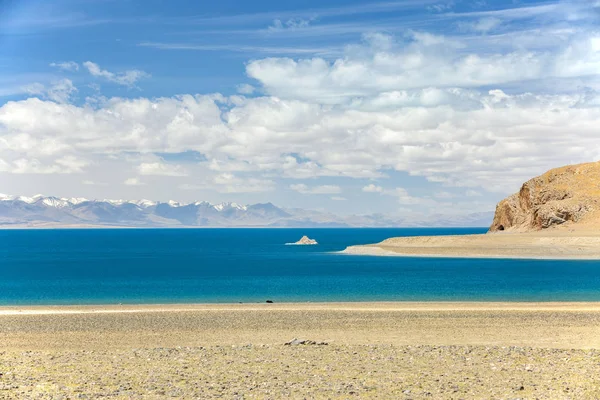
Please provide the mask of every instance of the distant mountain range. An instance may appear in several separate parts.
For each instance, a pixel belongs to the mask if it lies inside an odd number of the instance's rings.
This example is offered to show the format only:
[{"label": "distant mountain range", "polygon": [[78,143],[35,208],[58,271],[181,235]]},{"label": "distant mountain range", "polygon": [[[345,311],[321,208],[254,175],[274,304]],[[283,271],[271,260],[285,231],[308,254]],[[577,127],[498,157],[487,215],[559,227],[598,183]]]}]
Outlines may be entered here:
[{"label": "distant mountain range", "polygon": [[489,226],[494,212],[487,212],[451,217],[439,215],[424,219],[387,217],[381,214],[366,215],[340,216],[325,212],[300,209],[279,208],[271,203],[244,205],[233,203],[212,204],[203,200],[186,204],[173,201],[165,203],[147,200],[90,200],[83,198],[60,198],[49,196],[37,195],[32,197],[0,195],[0,228],[21,227],[420,227],[470,227]]}]

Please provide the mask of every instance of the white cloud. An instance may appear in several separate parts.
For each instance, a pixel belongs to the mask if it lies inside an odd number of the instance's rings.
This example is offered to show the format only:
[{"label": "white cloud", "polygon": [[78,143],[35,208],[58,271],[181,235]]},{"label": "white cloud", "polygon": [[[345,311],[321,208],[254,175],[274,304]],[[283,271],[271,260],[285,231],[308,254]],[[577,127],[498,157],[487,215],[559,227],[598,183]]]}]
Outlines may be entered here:
[{"label": "white cloud", "polygon": [[35,158],[20,158],[16,159],[10,163],[5,163],[3,168],[6,172],[10,172],[16,174],[67,174],[80,173],[84,172],[84,167],[88,166],[89,162],[70,155],[68,155],[57,159],[49,163],[45,163]]},{"label": "white cloud", "polygon": [[289,20],[283,21],[279,19],[275,19],[272,25],[268,27],[268,32],[278,32],[286,30],[293,30],[305,28],[309,26],[314,19],[290,18]]},{"label": "white cloud", "polygon": [[62,79],[57,81],[53,81],[49,87],[40,83],[34,83],[22,87],[22,91],[30,95],[37,95],[59,103],[68,103],[72,97],[78,90],[69,79]]},{"label": "white cloud", "polygon": [[99,65],[90,61],[87,61],[82,64],[88,71],[92,76],[103,78],[111,82],[116,83],[120,85],[132,87],[141,79],[149,78],[151,76],[149,74],[143,71],[134,69],[135,70],[128,70],[124,72],[120,73],[114,73],[107,70],[101,69]]},{"label": "white cloud", "polygon": [[480,192],[475,190],[470,189],[465,192],[465,196],[470,197],[480,197],[483,195]]},{"label": "white cloud", "polygon": [[30,95],[41,95],[45,93],[45,89],[46,89],[44,85],[40,83],[33,83],[31,84],[25,85],[20,89],[22,89],[24,93],[26,93]]},{"label": "white cloud", "polygon": [[372,184],[370,184],[362,188],[363,193],[364,192],[373,193],[383,193],[384,190],[383,187]]},{"label": "white cloud", "polygon": [[151,163],[143,163],[139,165],[137,169],[140,175],[168,176],[188,176],[189,172],[185,170],[182,166],[178,165],[173,165],[157,162]]},{"label": "white cloud", "polygon": [[309,187],[304,184],[293,184],[289,186],[293,190],[302,194],[334,194],[341,193],[341,188],[336,185],[324,185]]},{"label": "white cloud", "polygon": [[463,22],[459,23],[459,26],[464,29],[482,33],[486,33],[496,29],[502,24],[502,20],[498,18],[492,17],[488,17],[484,18],[481,18],[473,22]]},{"label": "white cloud", "polygon": [[218,175],[214,178],[212,187],[217,191],[223,193],[247,193],[266,192],[274,190],[275,183],[271,180],[248,177],[250,178],[242,178],[230,173],[224,173]]},{"label": "white cloud", "polygon": [[73,84],[71,80],[67,79],[63,79],[56,82],[46,91],[46,95],[49,99],[59,103],[67,103],[71,98],[78,90]]},{"label": "white cloud", "polygon": [[449,2],[433,4],[426,7],[429,11],[438,12],[444,12],[449,10],[453,8],[455,3],[451,1]]},{"label": "white cloud", "polygon": [[[344,57],[331,62],[321,58],[295,60],[288,58],[270,58],[251,61],[247,67],[248,75],[261,83],[267,93],[283,98],[302,99],[327,103],[338,103],[364,96],[373,96],[392,91],[403,91],[427,88],[473,88],[544,79],[577,78],[587,79],[596,75],[600,65],[600,56],[595,46],[599,34],[576,35],[552,52],[536,49],[532,50],[516,47],[508,51],[484,52],[475,50],[469,51],[467,44],[443,37],[416,33],[413,41],[407,45],[396,44],[393,49],[380,49],[376,46],[351,47]],[[511,38],[517,43],[519,38]]]},{"label": "white cloud", "polygon": [[[369,34],[361,45],[347,47],[345,55],[334,60],[315,58],[304,59],[266,58],[250,62],[246,70],[267,95],[256,96],[190,95],[155,98],[97,98],[96,102],[75,105],[67,96],[52,102],[45,86],[31,86],[30,95],[41,97],[8,102],[0,106],[0,158],[5,172],[42,171],[49,174],[78,168],[58,161],[69,155],[90,164],[78,167],[82,172],[95,166],[113,165],[112,171],[128,171],[145,165],[138,174],[184,175],[181,169],[148,156],[154,153],[196,151],[208,160],[184,167],[195,180],[184,184],[187,189],[198,188],[223,193],[254,193],[274,190],[277,179],[315,179],[314,187],[298,182],[289,188],[300,193],[338,194],[343,187],[323,184],[322,177],[337,177],[341,183],[354,179],[388,179],[384,186],[366,185],[362,191],[392,196],[404,205],[437,207],[449,198],[440,186],[460,187],[473,203],[477,192],[513,193],[524,180],[553,166],[599,159],[598,126],[600,119],[600,37],[597,32],[576,30],[537,44],[540,33],[533,35],[535,40],[524,36],[476,35],[468,41],[420,32],[400,39],[384,35]],[[402,188],[401,174],[425,178],[435,187],[430,198],[418,197]],[[97,76],[115,80],[119,75],[96,68]],[[99,172],[93,179],[112,181]],[[501,40],[502,46],[479,46]],[[113,182],[121,182],[128,177],[120,175]],[[498,16],[478,15],[474,18],[489,18]]]},{"label": "white cloud", "polygon": [[214,182],[217,184],[217,191],[224,193],[244,193],[263,192],[274,191],[274,182],[270,180],[253,178],[248,178],[244,179],[228,174],[222,174],[215,178]]},{"label": "white cloud", "polygon": [[146,184],[142,182],[138,179],[140,178],[127,178],[123,183],[128,186],[142,186]]},{"label": "white cloud", "polygon": [[333,196],[332,195],[331,200],[338,201],[347,201],[347,199],[343,197],[337,196]]},{"label": "white cloud", "polygon": [[84,168],[91,164],[88,160],[84,160],[72,155],[66,155],[56,160],[56,163],[64,168],[65,173],[79,173],[83,172]]},{"label": "white cloud", "polygon": [[78,71],[79,69],[79,64],[75,62],[71,61],[66,61],[68,62],[60,62],[56,63],[54,62],[50,64],[50,66],[56,68],[60,69],[64,71]]},{"label": "white cloud", "polygon": [[436,202],[428,198],[416,197],[410,195],[406,189],[401,187],[397,187],[397,188],[386,190],[381,194],[383,194],[391,196],[396,197],[400,204],[409,206],[414,205],[426,206],[428,202],[431,203],[431,202],[435,203]]},{"label": "white cloud", "polygon": [[433,194],[435,198],[442,199],[451,199],[457,197],[455,194],[445,191],[438,191]]},{"label": "white cloud", "polygon": [[94,186],[106,186],[107,184],[102,182],[98,182],[90,180],[83,180],[82,183],[83,185]]},{"label": "white cloud", "polygon": [[1,158],[0,161],[0,172],[10,172],[11,169],[9,164],[3,160]]},{"label": "white cloud", "polygon": [[209,161],[205,167],[224,173],[271,174],[303,179],[315,176],[339,176],[382,179],[386,169],[409,172],[447,185],[475,187],[497,181],[489,190],[512,191],[524,178],[553,166],[594,159],[599,155],[596,136],[600,110],[597,106],[581,106],[595,103],[596,94],[540,95],[532,94],[510,95],[500,91],[484,93],[478,91],[442,90],[432,94],[415,93],[398,96],[396,100],[376,101],[372,98],[342,106],[331,106],[266,97],[250,99],[236,106],[222,108],[212,96],[188,96],[154,99],[109,99],[96,108],[31,99],[7,103],[0,108],[0,157],[8,162],[20,158],[47,159],[48,164],[69,153],[84,159],[100,154],[116,156],[129,153],[177,152],[193,150],[204,154]]},{"label": "white cloud", "polygon": [[246,95],[250,95],[254,93],[255,89],[255,87],[251,85],[247,84],[241,84],[237,86],[237,89],[238,93]]}]

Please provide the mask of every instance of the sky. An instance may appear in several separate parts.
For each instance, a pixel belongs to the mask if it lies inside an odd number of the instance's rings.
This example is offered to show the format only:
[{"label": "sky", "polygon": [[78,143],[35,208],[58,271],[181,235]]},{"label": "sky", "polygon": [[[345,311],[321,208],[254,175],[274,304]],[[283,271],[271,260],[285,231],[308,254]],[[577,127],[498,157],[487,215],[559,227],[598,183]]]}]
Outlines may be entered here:
[{"label": "sky", "polygon": [[108,198],[253,203],[270,201],[280,206],[324,210],[342,214],[385,213],[391,215],[463,214],[493,210],[498,201],[517,190],[524,181],[553,167],[600,159],[600,0],[527,1],[461,0],[344,1],[336,0],[241,1],[149,0],[0,0],[0,193],[29,196],[40,193],[62,197]]}]

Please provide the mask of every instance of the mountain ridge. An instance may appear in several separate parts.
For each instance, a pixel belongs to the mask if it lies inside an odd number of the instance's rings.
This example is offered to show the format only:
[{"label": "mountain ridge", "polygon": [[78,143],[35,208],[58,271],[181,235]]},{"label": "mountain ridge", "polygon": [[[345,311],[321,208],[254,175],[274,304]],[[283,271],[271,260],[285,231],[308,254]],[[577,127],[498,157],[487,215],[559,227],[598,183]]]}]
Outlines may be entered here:
[{"label": "mountain ridge", "polygon": [[453,226],[460,227],[487,226],[491,220],[492,213],[480,213],[448,217],[437,216],[430,220],[407,217],[387,217],[381,214],[340,216],[326,212],[296,208],[281,208],[270,202],[244,205],[233,202],[224,202],[216,204],[205,201],[196,201],[185,203],[172,200],[165,202],[146,200],[103,199],[99,200],[80,197],[61,197],[37,195],[31,197],[6,195],[0,194],[0,228],[15,227],[148,227],[335,227],[414,227]]}]

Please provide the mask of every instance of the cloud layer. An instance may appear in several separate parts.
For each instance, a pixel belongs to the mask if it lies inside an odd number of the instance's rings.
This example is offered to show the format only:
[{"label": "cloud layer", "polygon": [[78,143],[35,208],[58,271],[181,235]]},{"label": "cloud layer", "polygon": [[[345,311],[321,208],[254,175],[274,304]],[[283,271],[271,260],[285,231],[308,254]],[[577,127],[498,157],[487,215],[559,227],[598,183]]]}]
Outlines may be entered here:
[{"label": "cloud layer", "polygon": [[[489,34],[508,22],[505,14],[471,15],[460,27],[481,36],[443,36],[413,30],[397,36],[374,33],[364,34],[362,42],[347,45],[336,59],[272,57],[247,62],[246,71],[253,84],[239,83],[237,95],[193,94],[152,98],[93,97],[81,102],[72,101],[77,89],[67,77],[49,85],[30,87],[32,97],[0,106],[0,172],[16,174],[83,174],[94,166],[113,165],[126,166],[120,181],[134,187],[151,178],[170,179],[173,186],[183,190],[213,190],[220,193],[259,193],[281,189],[306,195],[343,194],[345,199],[350,191],[365,196],[393,197],[402,207],[431,207],[452,202],[453,193],[439,187],[454,188],[476,203],[485,192],[512,193],[523,180],[554,166],[599,159],[598,127],[600,122],[600,30],[553,27],[532,33]],[[131,88],[150,75],[137,69],[115,74],[90,61],[81,64],[92,76]],[[389,177],[400,174],[424,178],[437,188],[436,194],[417,196]],[[311,27],[307,19],[276,20],[270,31],[297,30]],[[177,161],[177,155],[192,151],[203,156],[197,162]],[[79,63],[65,62],[51,64],[61,71],[77,72]],[[107,181],[102,176],[84,181]],[[159,154],[174,154],[167,160]]]}]

